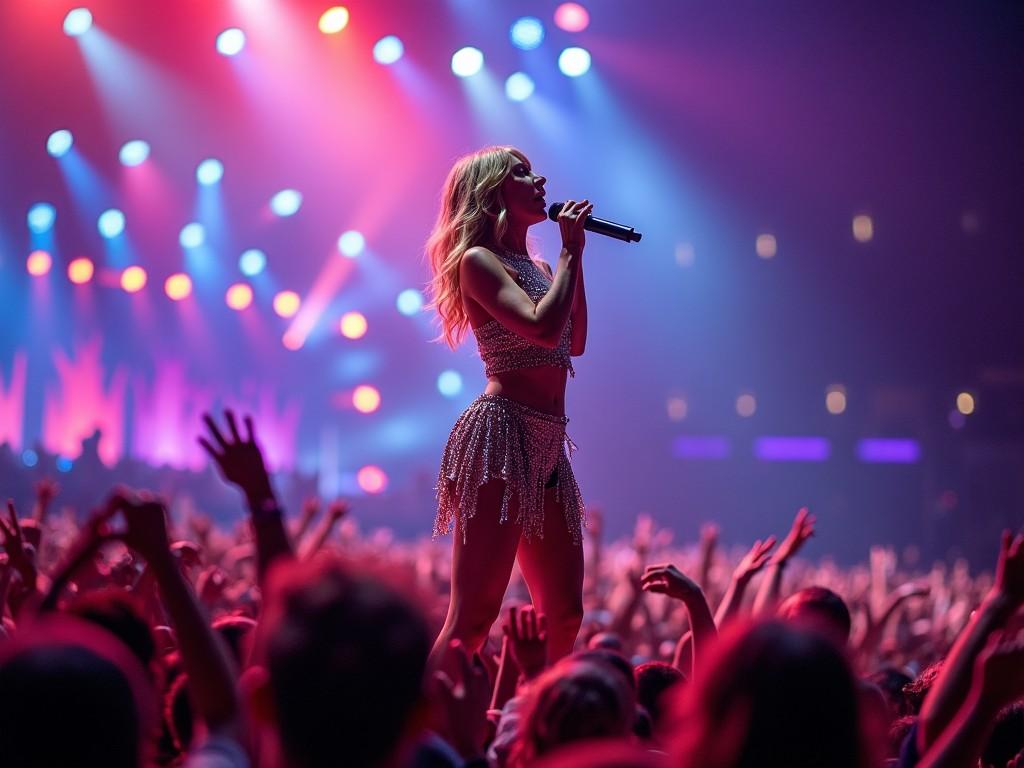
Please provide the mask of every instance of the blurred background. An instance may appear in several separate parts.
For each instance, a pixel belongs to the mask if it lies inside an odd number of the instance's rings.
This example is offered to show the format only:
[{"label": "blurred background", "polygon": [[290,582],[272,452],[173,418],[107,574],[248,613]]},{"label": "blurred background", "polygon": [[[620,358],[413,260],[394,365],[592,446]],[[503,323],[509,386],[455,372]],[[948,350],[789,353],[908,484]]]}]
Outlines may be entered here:
[{"label": "blurred background", "polygon": [[[71,488],[124,466],[170,467],[179,484],[213,476],[195,440],[202,411],[228,406],[251,413],[285,495],[356,496],[365,517],[408,538],[430,532],[437,464],[451,424],[486,383],[472,339],[456,352],[432,341],[438,329],[422,305],[428,271],[422,249],[437,214],[440,187],[455,157],[489,143],[519,146],[547,178],[548,200],[590,197],[598,215],[634,226],[644,235],[639,245],[590,236],[585,257],[590,339],[567,391],[575,470],[587,501],[601,507],[610,533],[625,533],[642,512],[691,539],[704,520],[716,519],[727,542],[784,531],[796,508],[807,504],[819,518],[819,549],[841,561],[864,559],[870,543],[913,546],[922,558],[962,554],[989,562],[996,530],[1024,525],[1024,6],[1017,2],[784,2],[405,0],[176,2],[5,0],[0,6],[0,360],[0,494],[27,493],[33,479],[49,473]],[[557,227],[536,226],[535,250],[551,261],[558,253]],[[199,492],[196,503],[226,517],[232,505]]]}]

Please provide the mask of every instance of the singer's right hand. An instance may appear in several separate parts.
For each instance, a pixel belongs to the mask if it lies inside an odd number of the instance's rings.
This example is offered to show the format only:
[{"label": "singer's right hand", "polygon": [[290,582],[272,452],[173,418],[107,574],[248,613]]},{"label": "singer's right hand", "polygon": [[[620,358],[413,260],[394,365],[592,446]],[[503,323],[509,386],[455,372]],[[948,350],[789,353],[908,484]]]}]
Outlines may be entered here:
[{"label": "singer's right hand", "polygon": [[557,218],[561,233],[563,248],[568,252],[578,257],[582,255],[585,244],[585,233],[584,226],[587,218],[593,210],[593,206],[587,199],[580,201],[567,200],[563,206]]}]

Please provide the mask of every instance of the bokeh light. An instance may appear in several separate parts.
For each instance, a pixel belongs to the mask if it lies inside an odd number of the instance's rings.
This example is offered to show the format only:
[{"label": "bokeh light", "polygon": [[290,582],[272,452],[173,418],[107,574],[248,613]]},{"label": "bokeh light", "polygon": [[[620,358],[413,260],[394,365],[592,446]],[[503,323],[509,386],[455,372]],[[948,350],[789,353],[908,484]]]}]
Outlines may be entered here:
[{"label": "bokeh light", "polygon": [[284,347],[292,351],[296,351],[302,348],[304,344],[304,339],[303,334],[293,329],[290,329],[285,332],[282,338],[282,343]]},{"label": "bokeh light", "polygon": [[167,296],[174,301],[180,301],[188,297],[192,291],[192,282],[190,277],[184,273],[176,273],[167,278],[164,285],[164,289]]},{"label": "bokeh light", "polygon": [[142,140],[132,140],[125,143],[121,148],[119,154],[119,159],[122,165],[129,167],[138,166],[148,159],[150,152],[150,147],[148,143]]},{"label": "bokeh light", "polygon": [[666,410],[669,419],[673,421],[684,421],[688,414],[688,404],[686,399],[681,396],[672,396],[667,399],[666,404]]},{"label": "bokeh light", "polygon": [[82,35],[90,29],[93,22],[93,18],[91,12],[85,8],[77,8],[68,12],[63,21],[63,30],[68,36],[75,37]]},{"label": "bokeh light", "polygon": [[135,293],[143,289],[147,282],[148,277],[146,272],[141,266],[130,266],[122,272],[120,281],[122,289],[129,293]]},{"label": "bokeh light", "polygon": [[523,50],[534,50],[542,44],[544,37],[544,28],[542,22],[537,17],[523,17],[514,22],[510,29],[510,39],[515,46]]},{"label": "bokeh light", "polygon": [[29,210],[27,216],[27,225],[31,232],[38,233],[44,233],[52,229],[56,218],[56,209],[49,203],[41,202],[33,205]]},{"label": "bokeh light", "polygon": [[120,235],[125,230],[125,215],[118,209],[108,209],[99,216],[97,223],[97,227],[100,234],[107,239],[112,239]]},{"label": "bokeh light", "polygon": [[353,311],[344,314],[340,321],[340,330],[343,336],[349,339],[358,339],[364,336],[368,329],[368,324],[364,315],[358,312]]},{"label": "bokeh light", "polygon": [[404,46],[401,40],[397,36],[389,35],[382,38],[374,45],[373,54],[374,60],[383,65],[389,65],[394,63],[401,59],[404,54]]},{"label": "bokeh light", "polygon": [[555,12],[554,17],[555,24],[560,28],[569,32],[579,32],[585,30],[589,24],[590,20],[588,11],[580,4],[573,2],[567,2],[559,5]]},{"label": "bokeh light", "polygon": [[69,130],[63,129],[59,129],[50,134],[47,140],[47,152],[52,156],[56,158],[64,156],[73,147],[73,135]]},{"label": "bokeh light", "polygon": [[38,277],[48,274],[52,266],[52,258],[50,254],[43,250],[35,250],[30,253],[26,261],[26,269],[30,275]]},{"label": "bokeh light", "polygon": [[422,309],[423,303],[423,295],[419,290],[413,289],[406,289],[399,294],[396,300],[396,305],[399,312],[406,316],[411,316],[415,315]]},{"label": "bokeh light", "polygon": [[359,231],[351,230],[343,233],[338,240],[338,248],[343,255],[350,257],[355,257],[362,253],[365,248],[365,238]]},{"label": "bokeh light", "polygon": [[386,489],[388,481],[386,473],[379,467],[372,465],[367,465],[358,470],[357,475],[357,482],[360,488],[365,492],[371,494],[377,494],[381,493]]},{"label": "bokeh light", "polygon": [[241,29],[235,28],[230,28],[220,33],[216,40],[216,48],[219,53],[225,56],[235,56],[245,48],[246,38],[244,33]]},{"label": "bokeh light", "polygon": [[56,468],[59,472],[66,473],[70,472],[73,467],[73,462],[70,458],[61,456],[56,459]]},{"label": "bokeh light", "polygon": [[842,385],[832,385],[826,389],[825,403],[827,411],[833,415],[839,415],[846,411],[847,403],[847,397],[845,389]]},{"label": "bokeh light", "polygon": [[196,176],[198,183],[205,185],[212,185],[216,184],[222,179],[224,171],[223,164],[218,160],[214,158],[209,158],[202,161],[197,167]]},{"label": "bokeh light", "polygon": [[444,396],[450,398],[457,396],[463,390],[463,381],[462,377],[457,371],[451,370],[445,370],[438,376],[437,383],[437,390]]},{"label": "bokeh light", "polygon": [[368,385],[360,385],[354,389],[352,397],[352,402],[355,409],[360,412],[366,414],[374,412],[380,407],[381,399],[380,393],[375,387]]},{"label": "bokeh light", "polygon": [[350,14],[347,8],[341,6],[337,6],[327,9],[321,16],[318,23],[318,27],[321,32],[325,34],[336,34],[342,31],[348,25],[350,18]]},{"label": "bokeh light", "polygon": [[293,189],[285,189],[275,194],[270,201],[270,207],[273,213],[281,217],[286,217],[294,215],[300,209],[303,199],[301,193]]},{"label": "bokeh light", "polygon": [[277,292],[273,300],[273,309],[281,318],[289,318],[295,315],[298,311],[302,301],[296,292],[288,290]]},{"label": "bokeh light", "polygon": [[873,221],[870,215],[862,214],[854,217],[852,221],[852,230],[854,238],[859,242],[864,243],[871,241],[873,237]]},{"label": "bokeh light", "polygon": [[756,411],[757,405],[755,397],[749,393],[744,393],[737,397],[735,405],[736,411],[738,415],[745,418],[753,415]]},{"label": "bokeh light", "polygon": [[38,462],[38,454],[33,449],[25,449],[22,453],[22,461],[25,466],[30,468],[36,466]]},{"label": "bokeh light", "polygon": [[505,84],[505,92],[507,97],[513,101],[524,101],[532,95],[535,89],[534,81],[526,74],[521,72],[516,72],[508,77]]},{"label": "bokeh light", "polygon": [[451,68],[454,74],[460,77],[469,77],[475,75],[482,69],[484,62],[483,54],[479,49],[467,46],[460,49],[453,54],[451,62]]},{"label": "bokeh light", "polygon": [[774,235],[770,234],[762,234],[757,237],[755,244],[756,254],[763,259],[769,259],[775,257],[777,253],[777,244]]},{"label": "bokeh light", "polygon": [[591,55],[586,49],[578,47],[570,47],[563,50],[559,56],[558,61],[558,65],[561,72],[567,76],[572,77],[578,77],[588,72],[591,66]]},{"label": "bokeh light", "polygon": [[199,248],[205,241],[205,228],[200,224],[195,221],[184,226],[181,230],[179,236],[179,242],[182,247],[188,249]]},{"label": "bokeh light", "polygon": [[251,287],[245,283],[235,283],[228,288],[225,295],[225,301],[230,308],[239,311],[246,309],[252,304],[253,298],[253,292]]},{"label": "bokeh light", "polygon": [[961,392],[957,395],[956,402],[956,406],[958,411],[965,416],[974,413],[976,406],[975,398],[969,392]]},{"label": "bokeh light", "polygon": [[88,257],[79,257],[74,259],[68,264],[67,271],[68,277],[71,282],[78,285],[88,283],[92,278],[94,274],[94,264]]},{"label": "bokeh light", "polygon": [[258,275],[265,269],[267,261],[266,255],[262,250],[256,249],[248,249],[241,254],[239,261],[239,268],[242,273],[250,277]]}]

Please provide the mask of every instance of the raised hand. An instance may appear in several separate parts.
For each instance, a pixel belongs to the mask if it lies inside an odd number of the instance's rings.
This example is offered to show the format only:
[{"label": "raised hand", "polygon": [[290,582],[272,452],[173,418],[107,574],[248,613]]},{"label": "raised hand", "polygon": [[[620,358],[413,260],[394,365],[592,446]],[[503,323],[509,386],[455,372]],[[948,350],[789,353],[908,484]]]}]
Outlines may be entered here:
[{"label": "raised hand", "polygon": [[126,527],[120,537],[126,545],[144,558],[150,566],[155,567],[174,562],[166,521],[166,509],[163,503],[149,496],[134,497],[122,492],[117,492],[111,498],[109,504],[122,514]]},{"label": "raised hand", "polygon": [[810,537],[814,536],[814,525],[816,521],[815,517],[809,513],[808,508],[804,507],[797,512],[790,530],[786,537],[782,542],[771,561],[772,563],[782,565],[798,553]]},{"label": "raised hand", "polygon": [[510,608],[507,622],[503,624],[502,629],[509,641],[509,652],[526,680],[531,679],[544,670],[548,663],[547,646],[547,622],[544,614],[538,613],[531,604],[518,609],[514,606]]},{"label": "raised hand", "polygon": [[1002,535],[1000,551],[997,563],[993,591],[1015,607],[1024,603],[1024,534],[1014,536],[1008,531],[1004,531]]},{"label": "raised hand", "polygon": [[246,496],[251,506],[258,505],[275,498],[261,451],[255,441],[252,418],[248,415],[244,417],[245,433],[244,438],[239,432],[234,412],[227,408],[224,413],[228,429],[227,439],[210,415],[204,414],[203,419],[212,441],[201,436],[197,439],[213,460],[224,479],[238,487]]},{"label": "raised hand", "polygon": [[474,654],[472,661],[462,642],[453,641],[450,648],[451,654],[456,659],[454,680],[443,672],[437,671],[434,677],[436,695],[441,706],[444,723],[443,734],[454,748],[466,759],[482,756],[484,744],[489,730],[487,711],[490,698],[490,684],[486,670],[478,654]]},{"label": "raised hand", "polygon": [[561,234],[563,248],[571,254],[580,256],[585,246],[585,232],[584,227],[586,218],[593,210],[593,206],[587,199],[580,201],[567,200],[556,218]]},{"label": "raised hand", "polygon": [[777,541],[773,535],[764,540],[756,540],[750,549],[739,562],[733,573],[733,579],[738,582],[748,582],[771,560],[771,551]]},{"label": "raised hand", "polygon": [[350,513],[351,509],[351,505],[345,500],[338,499],[332,502],[328,508],[328,517],[332,522],[336,522],[340,521]]},{"label": "raised hand", "polygon": [[13,501],[8,498],[7,507],[9,521],[5,522],[0,517],[0,537],[10,565],[20,575],[25,586],[31,589],[35,589],[37,572],[34,559],[34,552],[26,544]]},{"label": "raised hand", "polygon": [[673,565],[668,563],[647,566],[641,577],[641,586],[644,591],[667,595],[672,598],[685,601],[697,595],[703,595],[700,586],[688,576]]},{"label": "raised hand", "polygon": [[997,633],[992,636],[976,662],[975,679],[980,675],[982,695],[984,699],[992,703],[992,708],[996,710],[1024,695],[1024,633],[1009,636],[1005,633]]}]

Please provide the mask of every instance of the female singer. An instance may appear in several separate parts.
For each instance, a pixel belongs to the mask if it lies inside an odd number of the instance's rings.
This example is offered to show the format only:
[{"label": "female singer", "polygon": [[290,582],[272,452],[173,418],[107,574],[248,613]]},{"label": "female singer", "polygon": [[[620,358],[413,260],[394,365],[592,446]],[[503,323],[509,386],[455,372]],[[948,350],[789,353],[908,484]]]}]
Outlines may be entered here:
[{"label": "female singer", "polygon": [[565,450],[576,448],[566,436],[565,393],[567,374],[574,374],[570,357],[583,354],[586,339],[587,313],[582,267],[585,217],[593,210],[589,201],[567,201],[557,219],[563,243],[555,270],[527,251],[527,228],[546,219],[543,176],[536,174],[525,154],[511,147],[490,147],[457,160],[444,185],[439,218],[426,246],[432,269],[431,306],[438,314],[444,341],[455,348],[470,329],[475,335],[488,380],[485,390],[456,421],[443,454],[437,487],[438,507],[434,536],[454,530],[450,608],[432,654],[435,659],[457,639],[472,653],[482,646],[498,613],[517,556],[535,606],[545,616],[549,662],[571,653],[582,619],[583,554],[581,536],[585,508]]}]

